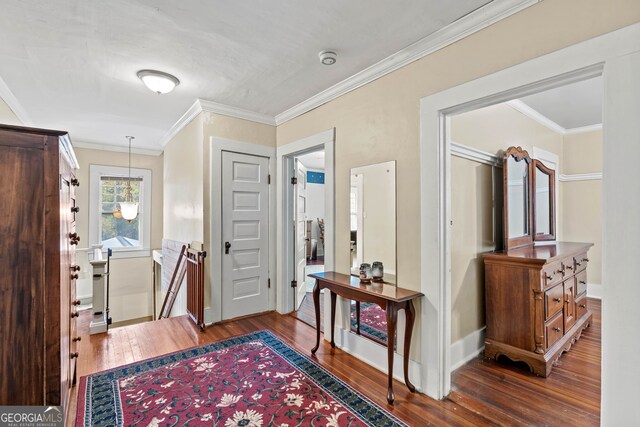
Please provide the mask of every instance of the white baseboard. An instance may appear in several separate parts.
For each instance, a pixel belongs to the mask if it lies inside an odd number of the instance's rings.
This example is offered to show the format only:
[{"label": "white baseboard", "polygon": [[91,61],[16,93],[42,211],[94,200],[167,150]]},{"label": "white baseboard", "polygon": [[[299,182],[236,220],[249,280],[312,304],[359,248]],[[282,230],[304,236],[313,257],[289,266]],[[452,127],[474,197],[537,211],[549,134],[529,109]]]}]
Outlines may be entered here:
[{"label": "white baseboard", "polygon": [[587,286],[587,297],[591,298],[600,299],[601,301],[603,294],[602,285],[600,284],[592,283],[588,283]]},{"label": "white baseboard", "polygon": [[484,327],[451,344],[451,350],[450,348],[451,368],[452,372],[476,357],[484,350],[484,342],[486,327]]},{"label": "white baseboard", "polygon": [[[387,353],[387,347],[351,332],[336,326],[335,331],[335,336],[336,346],[342,349],[358,359],[379,370],[386,373],[388,364]],[[409,378],[418,392],[424,392],[421,386],[422,370],[421,364],[411,359],[409,361]],[[396,351],[394,357],[394,362],[393,377],[404,384],[403,356]],[[404,340],[397,340],[402,343]]]}]

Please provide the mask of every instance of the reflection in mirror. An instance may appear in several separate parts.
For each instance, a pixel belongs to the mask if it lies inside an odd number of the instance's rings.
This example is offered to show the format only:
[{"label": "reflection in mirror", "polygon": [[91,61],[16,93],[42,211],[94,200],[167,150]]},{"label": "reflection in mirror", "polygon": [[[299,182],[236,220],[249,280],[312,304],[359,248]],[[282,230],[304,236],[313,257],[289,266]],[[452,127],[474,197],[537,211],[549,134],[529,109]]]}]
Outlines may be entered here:
[{"label": "reflection in mirror", "polygon": [[535,168],[536,178],[536,196],[535,194],[536,202],[536,234],[550,234],[551,230],[549,213],[550,209],[549,188],[549,176],[540,170],[541,169]]},{"label": "reflection in mirror", "polygon": [[555,240],[555,170],[546,167],[541,161],[536,159],[534,162],[534,182],[535,187],[534,214],[534,240]]},{"label": "reflection in mirror", "polygon": [[396,199],[395,160],[383,163],[365,166],[351,169],[350,208],[351,239],[351,274],[359,275],[361,263],[367,263],[382,262],[384,272],[383,281],[390,283],[396,283]]},{"label": "reflection in mirror", "polygon": [[508,159],[508,198],[508,239],[526,236],[530,234],[529,207],[529,164],[524,160],[517,161],[512,155]]},{"label": "reflection in mirror", "polygon": [[[359,276],[361,264],[366,263],[371,265],[375,262],[382,262],[384,286],[392,286],[397,283],[396,270],[396,168],[395,160],[383,163],[365,166],[351,169],[350,180],[350,258],[351,274]],[[351,301],[351,331],[385,345],[387,340],[386,312],[376,304],[366,302],[358,303]]]}]

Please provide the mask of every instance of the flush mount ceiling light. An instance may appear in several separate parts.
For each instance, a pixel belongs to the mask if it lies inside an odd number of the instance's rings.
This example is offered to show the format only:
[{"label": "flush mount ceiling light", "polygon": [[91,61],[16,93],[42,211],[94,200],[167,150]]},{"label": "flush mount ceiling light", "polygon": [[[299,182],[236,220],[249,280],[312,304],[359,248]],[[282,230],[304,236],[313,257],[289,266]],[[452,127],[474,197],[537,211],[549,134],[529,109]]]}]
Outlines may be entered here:
[{"label": "flush mount ceiling light", "polygon": [[174,76],[164,72],[153,70],[141,70],[136,74],[150,90],[159,94],[163,94],[171,92],[181,82]]},{"label": "flush mount ceiling light", "polygon": [[318,55],[320,59],[320,62],[324,65],[331,65],[335,64],[337,60],[337,56],[336,52],[328,50],[322,50]]}]

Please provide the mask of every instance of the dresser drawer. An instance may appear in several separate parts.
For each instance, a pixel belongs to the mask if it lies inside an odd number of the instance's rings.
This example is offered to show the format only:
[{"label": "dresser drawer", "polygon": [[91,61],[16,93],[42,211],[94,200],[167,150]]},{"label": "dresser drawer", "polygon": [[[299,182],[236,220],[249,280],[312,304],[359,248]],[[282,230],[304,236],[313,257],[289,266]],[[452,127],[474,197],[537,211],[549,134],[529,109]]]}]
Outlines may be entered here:
[{"label": "dresser drawer", "polygon": [[546,288],[562,282],[563,278],[563,272],[562,263],[557,262],[544,267],[541,271],[542,279],[544,286],[542,287]]},{"label": "dresser drawer", "polygon": [[582,270],[575,276],[576,294],[577,298],[578,297],[587,291],[587,274],[586,270]]},{"label": "dresser drawer", "polygon": [[583,253],[579,255],[574,257],[573,256],[574,267],[574,271],[577,273],[581,271],[584,271],[587,267],[589,260],[587,256],[587,253]]},{"label": "dresser drawer", "polygon": [[563,326],[563,316],[561,312],[551,320],[545,323],[545,327],[546,349],[550,348],[554,344],[564,335]]},{"label": "dresser drawer", "polygon": [[545,292],[545,318],[548,319],[552,317],[557,313],[561,311],[563,307],[564,290],[562,284],[560,284],[550,289]]},{"label": "dresser drawer", "polygon": [[576,319],[580,319],[583,316],[588,312],[588,307],[586,295],[584,296],[578,300],[576,300]]}]

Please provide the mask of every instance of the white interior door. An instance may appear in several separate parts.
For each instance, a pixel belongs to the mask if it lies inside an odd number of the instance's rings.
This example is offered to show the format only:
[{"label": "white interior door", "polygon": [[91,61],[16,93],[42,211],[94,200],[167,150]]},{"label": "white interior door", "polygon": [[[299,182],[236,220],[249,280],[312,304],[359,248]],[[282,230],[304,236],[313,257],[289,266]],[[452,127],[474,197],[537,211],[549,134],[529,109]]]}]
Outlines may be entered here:
[{"label": "white interior door", "polygon": [[267,311],[269,307],[268,264],[269,260],[268,245],[269,230],[268,226],[269,216],[268,158],[223,151],[222,158],[222,320]]},{"label": "white interior door", "polygon": [[306,273],[305,275],[306,265],[306,251],[308,240],[306,231],[307,209],[307,169],[297,158],[295,161],[295,172],[297,180],[294,191],[295,209],[295,255],[295,264],[296,268],[295,279],[297,283],[295,309],[298,310],[307,291],[305,285]]}]

